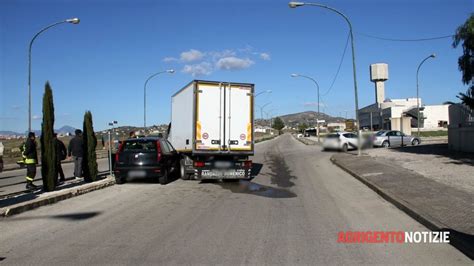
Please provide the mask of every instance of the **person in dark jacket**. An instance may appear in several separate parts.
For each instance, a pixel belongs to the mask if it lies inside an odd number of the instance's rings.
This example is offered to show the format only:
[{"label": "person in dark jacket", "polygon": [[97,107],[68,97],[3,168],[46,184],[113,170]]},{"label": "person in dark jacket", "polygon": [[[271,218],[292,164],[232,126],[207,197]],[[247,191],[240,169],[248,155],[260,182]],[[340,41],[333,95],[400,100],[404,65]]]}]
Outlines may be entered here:
[{"label": "person in dark jacket", "polygon": [[24,162],[26,166],[27,170],[26,177],[27,182],[26,187],[27,190],[32,190],[37,189],[37,186],[33,184],[34,179],[36,175],[36,167],[38,160],[37,151],[37,147],[35,139],[35,133],[33,132],[29,132],[28,134],[28,138],[25,143],[23,152]]},{"label": "person in dark jacket", "polygon": [[54,143],[56,151],[56,168],[58,172],[60,178],[59,179],[59,183],[58,181],[55,183],[60,184],[64,182],[65,182],[65,176],[62,168],[61,161],[66,159],[67,155],[67,150],[64,143],[60,140],[57,137],[57,133],[55,133],[54,136]]},{"label": "person in dark jacket", "polygon": [[74,175],[77,179],[82,177],[82,163],[84,154],[83,147],[83,142],[82,131],[78,129],[77,128],[75,132],[75,136],[70,142],[68,148],[68,156],[73,158],[74,162]]}]

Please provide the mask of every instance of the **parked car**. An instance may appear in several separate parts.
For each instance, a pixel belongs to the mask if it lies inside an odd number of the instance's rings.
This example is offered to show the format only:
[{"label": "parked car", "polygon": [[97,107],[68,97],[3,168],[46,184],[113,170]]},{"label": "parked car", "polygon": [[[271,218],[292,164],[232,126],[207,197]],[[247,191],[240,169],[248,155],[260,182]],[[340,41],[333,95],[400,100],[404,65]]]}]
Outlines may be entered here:
[{"label": "parked car", "polygon": [[144,137],[142,138],[127,139],[121,143],[115,155],[115,164],[114,171],[117,184],[123,184],[127,179],[138,178],[152,178],[162,184],[168,183],[171,173],[174,173],[179,167],[179,155],[170,143],[166,140],[161,138]]},{"label": "parked car", "polygon": [[323,150],[339,150],[345,152],[349,150],[350,149],[357,149],[357,147],[358,139],[357,134],[349,132],[339,132],[335,133],[332,133],[325,136],[323,143]]},{"label": "parked car", "polygon": [[399,131],[393,130],[381,130],[383,131],[378,131],[373,137],[373,146],[378,147],[390,147],[411,145],[415,146],[416,145],[420,145],[421,141],[418,137],[407,135]]}]

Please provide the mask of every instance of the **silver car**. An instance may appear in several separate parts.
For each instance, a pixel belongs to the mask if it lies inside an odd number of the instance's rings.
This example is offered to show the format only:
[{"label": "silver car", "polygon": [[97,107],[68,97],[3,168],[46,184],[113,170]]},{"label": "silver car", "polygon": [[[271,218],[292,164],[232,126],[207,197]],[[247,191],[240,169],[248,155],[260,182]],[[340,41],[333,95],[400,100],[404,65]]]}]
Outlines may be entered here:
[{"label": "silver car", "polygon": [[406,135],[403,133],[399,131],[393,130],[383,130],[378,132],[373,136],[373,146],[380,147],[391,147],[400,146],[413,145],[413,146],[421,144],[421,140],[417,137]]}]

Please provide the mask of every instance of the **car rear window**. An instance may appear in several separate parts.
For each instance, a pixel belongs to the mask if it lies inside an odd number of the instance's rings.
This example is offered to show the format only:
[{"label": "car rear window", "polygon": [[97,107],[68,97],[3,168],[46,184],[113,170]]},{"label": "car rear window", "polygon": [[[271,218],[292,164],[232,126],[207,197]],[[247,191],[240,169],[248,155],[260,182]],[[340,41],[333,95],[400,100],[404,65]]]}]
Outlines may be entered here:
[{"label": "car rear window", "polygon": [[148,140],[149,141],[137,140],[127,140],[129,141],[125,141],[123,147],[123,151],[138,151],[142,152],[147,151],[156,151],[156,143],[157,142]]},{"label": "car rear window", "polygon": [[337,134],[330,134],[326,136],[326,138],[331,139],[339,138],[339,135]]},{"label": "car rear window", "polygon": [[380,131],[375,134],[377,136],[381,136],[385,133],[387,132],[385,131]]}]

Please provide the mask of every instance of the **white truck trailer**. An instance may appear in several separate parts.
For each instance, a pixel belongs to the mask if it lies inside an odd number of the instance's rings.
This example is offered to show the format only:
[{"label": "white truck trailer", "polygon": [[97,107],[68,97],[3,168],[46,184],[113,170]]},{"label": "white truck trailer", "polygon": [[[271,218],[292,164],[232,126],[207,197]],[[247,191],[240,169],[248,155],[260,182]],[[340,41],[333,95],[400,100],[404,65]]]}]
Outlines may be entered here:
[{"label": "white truck trailer", "polygon": [[180,175],[182,179],[195,179],[199,180],[210,179],[251,179],[252,162],[248,157],[254,154],[253,129],[254,119],[253,96],[254,84],[241,83],[194,80],[172,96],[172,108],[170,133],[168,138],[177,151],[181,154]]}]

